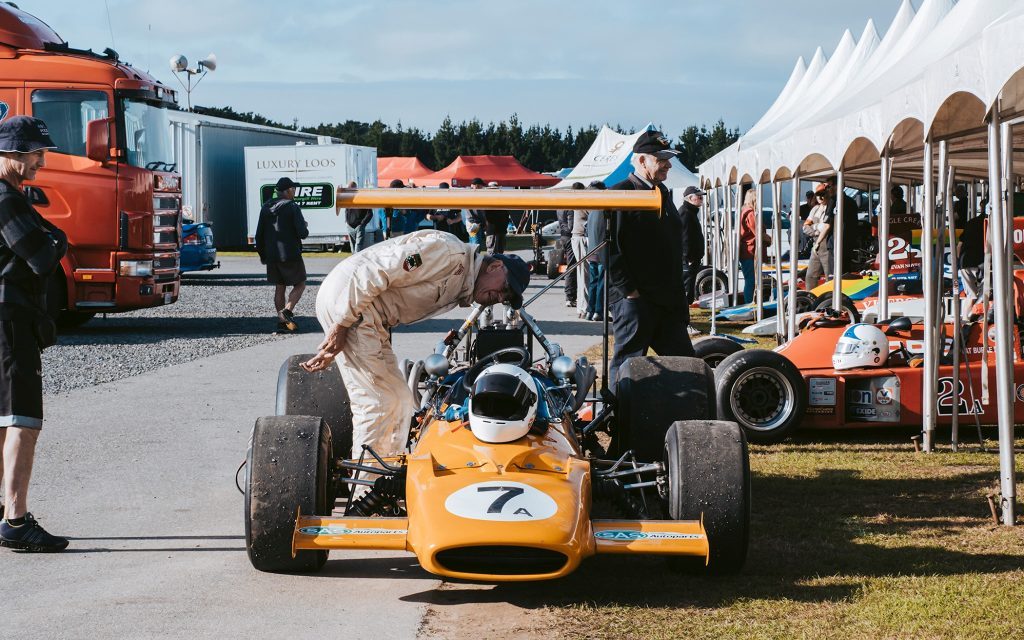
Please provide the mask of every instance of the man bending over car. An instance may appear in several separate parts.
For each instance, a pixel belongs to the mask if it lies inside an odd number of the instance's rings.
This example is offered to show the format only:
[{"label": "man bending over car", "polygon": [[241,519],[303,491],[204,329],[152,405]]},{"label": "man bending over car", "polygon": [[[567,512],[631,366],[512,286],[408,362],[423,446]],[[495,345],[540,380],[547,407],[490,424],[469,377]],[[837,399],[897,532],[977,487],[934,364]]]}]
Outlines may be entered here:
[{"label": "man bending over car", "polygon": [[401,372],[391,344],[390,329],[398,325],[413,323],[461,306],[507,303],[518,310],[531,274],[523,259],[512,255],[479,255],[475,246],[464,243],[452,234],[431,229],[405,235],[370,247],[339,263],[325,278],[316,298],[316,313],[326,335],[316,355],[301,366],[309,372],[326,369],[336,358],[350,399],[353,415],[353,457],[358,457],[362,444],[368,444],[381,456],[402,452],[415,408],[413,397]]}]

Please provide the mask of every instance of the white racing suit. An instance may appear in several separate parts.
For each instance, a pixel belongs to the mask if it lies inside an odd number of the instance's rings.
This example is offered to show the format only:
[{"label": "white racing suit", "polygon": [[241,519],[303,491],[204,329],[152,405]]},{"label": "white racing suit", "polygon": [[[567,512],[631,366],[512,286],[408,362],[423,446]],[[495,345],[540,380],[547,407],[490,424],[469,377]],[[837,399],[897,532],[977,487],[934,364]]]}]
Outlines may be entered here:
[{"label": "white racing suit", "polygon": [[425,229],[371,246],[339,263],[325,278],[318,292],[316,303],[317,318],[326,332],[336,323],[349,328],[346,344],[336,360],[350,398],[353,415],[353,459],[360,455],[363,444],[369,444],[379,455],[390,455],[404,451],[412,415],[415,411],[413,396],[399,368],[390,340],[389,328],[418,321],[447,311],[456,306],[470,306],[473,290],[483,256],[477,254],[476,247],[465,243],[449,233]]}]

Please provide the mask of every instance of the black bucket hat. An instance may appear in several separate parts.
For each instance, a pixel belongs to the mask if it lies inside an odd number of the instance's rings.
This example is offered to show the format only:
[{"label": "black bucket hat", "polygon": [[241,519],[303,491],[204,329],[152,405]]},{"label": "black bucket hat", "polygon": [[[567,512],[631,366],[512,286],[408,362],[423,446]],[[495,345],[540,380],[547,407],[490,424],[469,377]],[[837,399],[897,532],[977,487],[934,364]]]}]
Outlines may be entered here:
[{"label": "black bucket hat", "polygon": [[528,265],[519,256],[507,254],[495,254],[492,257],[501,261],[506,266],[506,281],[507,287],[511,295],[506,301],[513,309],[520,309],[523,303],[523,294],[529,284],[530,278],[530,271]]},{"label": "black bucket hat", "polygon": [[30,153],[42,149],[56,149],[57,146],[50,137],[47,126],[42,120],[28,116],[21,115],[12,117],[0,123],[0,152],[7,152]]}]

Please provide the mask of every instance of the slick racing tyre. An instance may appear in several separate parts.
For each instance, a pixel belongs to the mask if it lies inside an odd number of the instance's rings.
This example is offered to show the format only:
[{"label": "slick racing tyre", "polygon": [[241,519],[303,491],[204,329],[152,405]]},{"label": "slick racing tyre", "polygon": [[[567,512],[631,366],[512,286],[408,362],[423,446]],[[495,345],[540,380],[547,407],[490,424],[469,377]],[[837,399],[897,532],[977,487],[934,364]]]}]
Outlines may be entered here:
[{"label": "slick racing tyre", "polygon": [[760,349],[749,349],[729,356],[722,361],[715,370],[715,378],[718,418],[734,421],[743,428],[749,441],[758,444],[772,444],[780,442],[790,435],[798,426],[807,406],[806,386],[798,369],[785,357],[773,351]]},{"label": "slick racing tyre", "polygon": [[733,422],[702,420],[674,422],[666,433],[662,458],[669,479],[665,505],[668,518],[676,520],[702,520],[707,534],[710,553],[706,566],[703,558],[685,557],[670,558],[671,568],[690,574],[716,575],[736,573],[743,567],[748,549],[750,510],[750,479],[748,449],[743,430]]},{"label": "slick racing tyre", "polygon": [[713,369],[717,367],[723,359],[732,354],[743,350],[743,346],[731,339],[715,336],[710,336],[696,340],[693,344],[694,351],[696,357],[701,359]]},{"label": "slick racing tyre", "polygon": [[255,569],[270,572],[311,572],[319,570],[327,560],[328,551],[298,551],[293,558],[292,544],[297,514],[312,515],[329,515],[333,505],[329,501],[331,432],[322,418],[309,416],[270,416],[257,419],[253,429],[246,459],[245,490],[245,533],[248,556]]},{"label": "slick racing tyre", "polygon": [[[841,308],[846,311],[850,318],[850,323],[859,323],[861,320],[861,316],[853,302],[847,295],[841,293]],[[826,292],[817,297],[813,310],[820,311],[828,309],[833,309],[833,297],[831,292]]]},{"label": "slick racing tyre", "polygon": [[275,414],[280,415],[301,415],[322,417],[329,427],[333,446],[333,456],[337,459],[350,458],[352,441],[352,411],[346,388],[337,366],[331,366],[322,371],[310,373],[301,368],[300,364],[312,358],[314,354],[301,354],[292,356],[285,361],[279,371]]},{"label": "slick racing tyre", "polygon": [[665,434],[669,426],[679,420],[715,419],[716,412],[714,375],[706,363],[699,358],[679,357],[636,357],[628,360],[619,368],[616,392],[618,402],[612,445],[616,457],[631,448],[639,462],[653,462],[661,459]]}]

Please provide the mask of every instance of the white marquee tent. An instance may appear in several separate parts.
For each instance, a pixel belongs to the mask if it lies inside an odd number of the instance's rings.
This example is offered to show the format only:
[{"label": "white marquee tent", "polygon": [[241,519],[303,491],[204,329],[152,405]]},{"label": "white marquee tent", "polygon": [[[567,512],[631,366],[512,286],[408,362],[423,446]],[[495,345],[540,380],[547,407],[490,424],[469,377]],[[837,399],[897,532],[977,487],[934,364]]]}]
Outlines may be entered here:
[{"label": "white marquee tent", "polygon": [[[734,218],[738,197],[731,185],[836,177],[839,184],[879,188],[883,213],[879,218],[879,243],[884,247],[888,238],[888,187],[891,180],[923,186],[922,237],[931,239],[944,222],[938,215],[923,215],[946,201],[947,176],[980,182],[992,192],[990,224],[997,360],[998,411],[1003,522],[1013,524],[1016,495],[1013,453],[1014,409],[1010,240],[1013,231],[1006,214],[1024,164],[1024,121],[1024,3],[1019,0],[924,0],[916,12],[910,0],[904,0],[884,37],[880,39],[873,23],[869,22],[856,42],[849,31],[845,32],[829,60],[819,48],[808,65],[798,59],[790,78],[771,107],[744,137],[700,166],[702,185],[723,188],[721,200],[729,207],[726,229]],[[923,416],[926,450],[935,426],[935,373],[938,359],[939,287],[932,268],[933,251],[924,251],[922,270],[925,275],[925,359]],[[887,285],[882,277],[879,288],[880,314],[887,313]],[[789,305],[789,336],[795,333],[795,305]],[[887,273],[888,251],[880,252],[881,272]],[[840,242],[843,225],[838,222],[834,233]],[[839,282],[834,283],[834,301],[838,306]],[[796,260],[789,265],[795,282]]]}]

